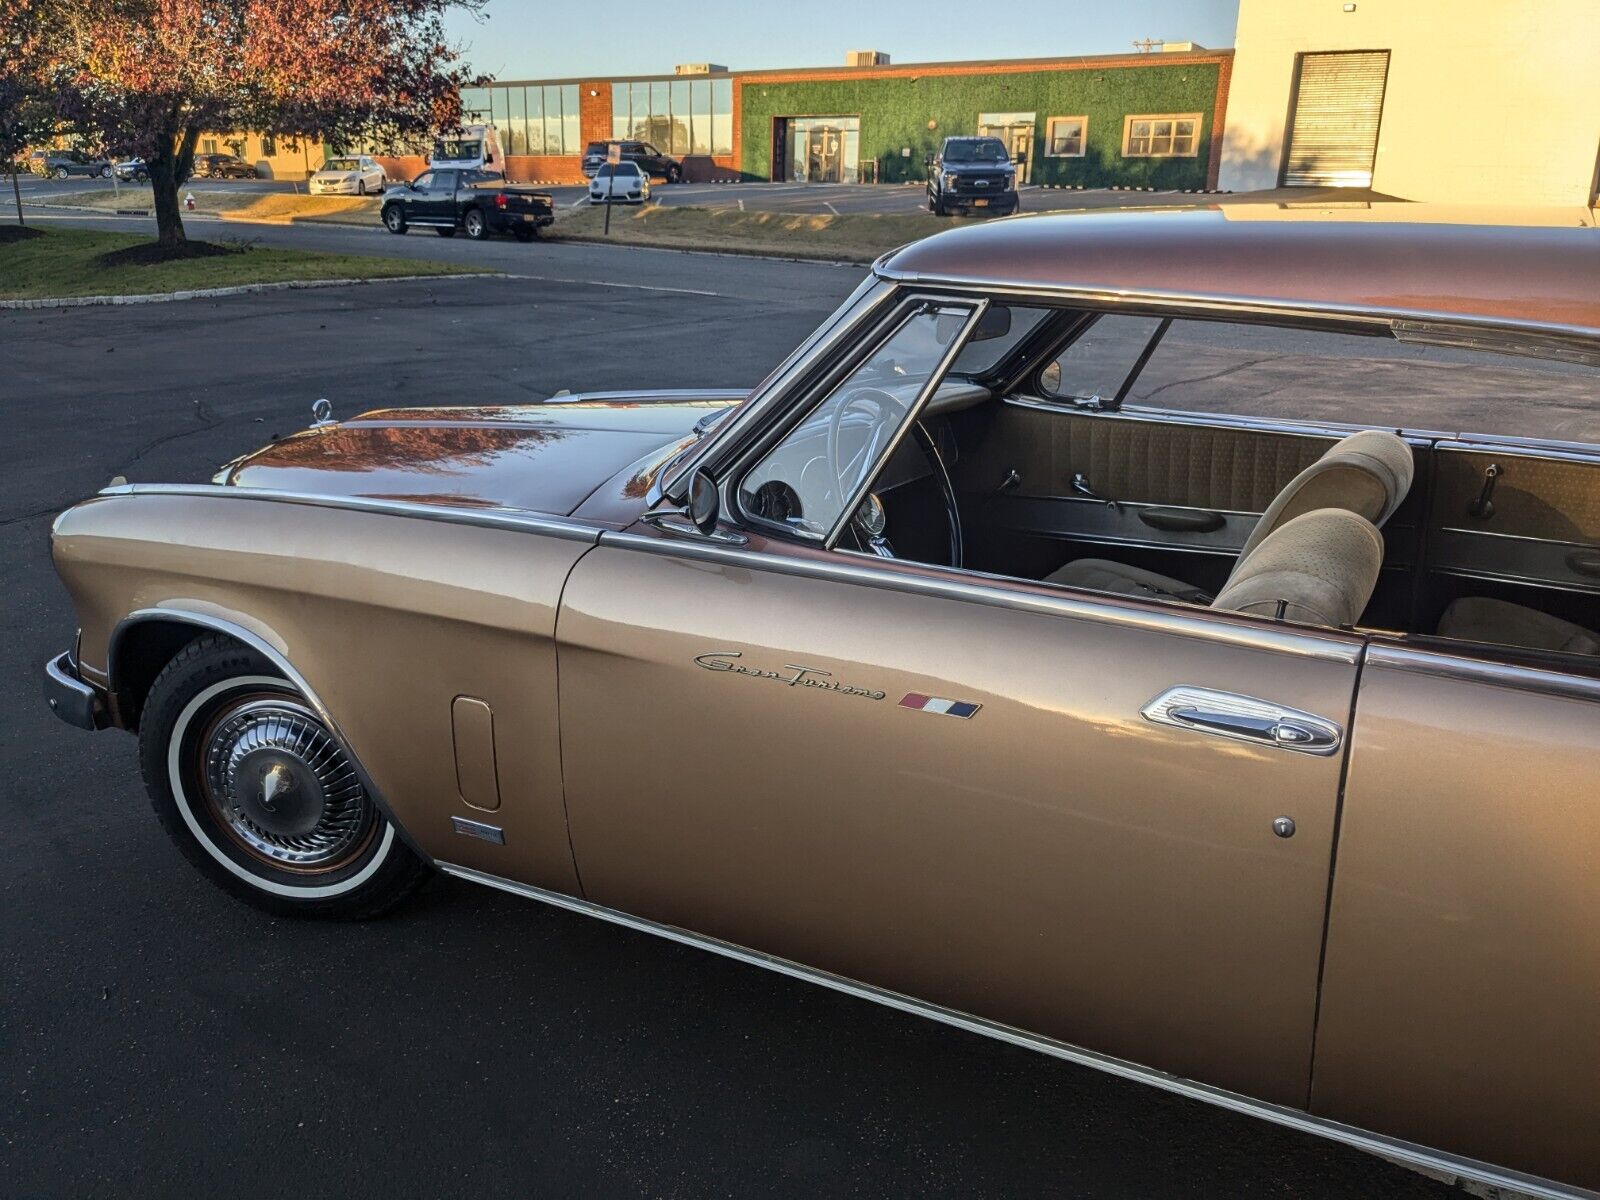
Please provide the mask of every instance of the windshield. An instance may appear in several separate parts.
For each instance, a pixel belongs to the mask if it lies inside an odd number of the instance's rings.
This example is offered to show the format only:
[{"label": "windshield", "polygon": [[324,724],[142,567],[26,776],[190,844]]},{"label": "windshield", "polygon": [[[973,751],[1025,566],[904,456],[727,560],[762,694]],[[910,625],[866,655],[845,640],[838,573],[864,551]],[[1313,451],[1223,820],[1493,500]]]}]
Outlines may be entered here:
[{"label": "windshield", "polygon": [[481,158],[482,140],[445,139],[435,143],[434,158],[443,161],[455,161]]},{"label": "windshield", "polygon": [[633,176],[639,173],[638,169],[633,163],[611,164],[607,163],[599,167],[596,173],[596,178],[603,178],[615,175],[620,176]]},{"label": "windshield", "polygon": [[953,140],[947,143],[942,157],[946,163],[1000,163],[1009,160],[1005,145],[997,138],[978,139],[957,141]]},{"label": "windshield", "polygon": [[353,172],[359,169],[359,164],[355,158],[338,158],[329,160],[325,163],[323,169],[327,171]]}]

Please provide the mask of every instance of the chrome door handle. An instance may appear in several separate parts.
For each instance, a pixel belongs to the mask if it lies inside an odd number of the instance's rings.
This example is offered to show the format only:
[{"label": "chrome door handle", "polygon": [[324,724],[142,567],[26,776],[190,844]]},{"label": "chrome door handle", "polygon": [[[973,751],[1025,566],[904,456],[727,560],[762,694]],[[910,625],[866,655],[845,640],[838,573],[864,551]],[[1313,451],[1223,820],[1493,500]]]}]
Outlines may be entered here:
[{"label": "chrome door handle", "polygon": [[1253,697],[1185,685],[1163,692],[1140,711],[1151,722],[1302,753],[1324,756],[1335,753],[1342,742],[1342,727],[1324,718]]}]

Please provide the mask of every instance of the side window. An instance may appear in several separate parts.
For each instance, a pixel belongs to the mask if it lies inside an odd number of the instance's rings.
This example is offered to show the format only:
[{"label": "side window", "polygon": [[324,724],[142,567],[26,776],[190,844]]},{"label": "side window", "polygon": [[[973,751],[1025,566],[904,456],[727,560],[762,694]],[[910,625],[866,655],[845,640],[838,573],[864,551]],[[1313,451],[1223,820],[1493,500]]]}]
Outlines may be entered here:
[{"label": "side window", "polygon": [[447,171],[435,172],[433,187],[438,190],[453,191],[457,188],[460,173],[456,171]]},{"label": "side window", "polygon": [[1057,398],[1111,405],[1160,323],[1159,318],[1116,314],[1099,317],[1041,372],[1040,383],[1046,394]]},{"label": "side window", "polygon": [[921,396],[938,384],[971,324],[974,307],[918,303],[865,359],[829,392],[740,482],[739,497],[743,509],[753,516],[820,540],[828,535],[864,487]]}]

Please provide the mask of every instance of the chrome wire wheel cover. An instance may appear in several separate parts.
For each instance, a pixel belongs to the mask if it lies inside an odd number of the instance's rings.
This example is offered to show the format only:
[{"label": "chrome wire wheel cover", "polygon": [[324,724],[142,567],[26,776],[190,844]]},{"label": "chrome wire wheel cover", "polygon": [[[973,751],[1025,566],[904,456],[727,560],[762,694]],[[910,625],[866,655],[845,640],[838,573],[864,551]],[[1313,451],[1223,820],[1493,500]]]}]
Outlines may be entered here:
[{"label": "chrome wire wheel cover", "polygon": [[195,749],[195,776],[215,822],[244,852],[273,866],[290,871],[320,873],[338,870],[360,854],[370,843],[380,823],[376,809],[348,758],[313,710],[292,696],[255,694],[232,698],[218,709],[206,725]]}]

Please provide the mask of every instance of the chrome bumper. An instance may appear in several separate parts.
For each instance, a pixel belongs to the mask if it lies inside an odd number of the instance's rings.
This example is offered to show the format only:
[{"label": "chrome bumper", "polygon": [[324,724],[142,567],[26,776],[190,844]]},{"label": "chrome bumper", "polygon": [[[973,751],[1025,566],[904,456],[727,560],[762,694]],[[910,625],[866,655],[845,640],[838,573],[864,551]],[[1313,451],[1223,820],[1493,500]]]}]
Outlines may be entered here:
[{"label": "chrome bumper", "polygon": [[44,694],[50,710],[69,724],[91,731],[106,727],[108,720],[106,708],[99,690],[81,679],[70,652],[64,652],[45,664]]}]

